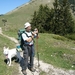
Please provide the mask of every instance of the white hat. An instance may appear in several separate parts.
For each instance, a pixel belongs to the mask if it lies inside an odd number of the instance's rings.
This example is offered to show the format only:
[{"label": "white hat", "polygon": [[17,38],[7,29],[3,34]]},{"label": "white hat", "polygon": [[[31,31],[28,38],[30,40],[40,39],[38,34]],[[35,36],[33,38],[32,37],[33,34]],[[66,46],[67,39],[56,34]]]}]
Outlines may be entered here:
[{"label": "white hat", "polygon": [[26,28],[29,26],[30,26],[32,25],[28,22],[27,21],[24,25],[25,29]]}]

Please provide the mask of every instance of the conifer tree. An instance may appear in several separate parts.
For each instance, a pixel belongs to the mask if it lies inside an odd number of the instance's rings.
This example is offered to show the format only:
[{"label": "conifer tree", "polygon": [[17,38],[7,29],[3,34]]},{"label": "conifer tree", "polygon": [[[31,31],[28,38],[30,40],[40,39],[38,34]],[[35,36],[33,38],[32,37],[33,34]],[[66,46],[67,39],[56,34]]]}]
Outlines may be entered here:
[{"label": "conifer tree", "polygon": [[43,5],[40,5],[39,8],[37,16],[38,21],[37,19],[38,24],[38,28],[40,32],[44,32],[44,28],[43,27],[45,23],[44,18],[44,9]]},{"label": "conifer tree", "polygon": [[[49,8],[46,4],[46,6],[40,5],[39,8],[40,9],[36,12],[34,12],[33,19],[32,18],[31,22],[33,25],[34,26],[34,25],[40,30],[38,31],[42,33],[43,32],[49,31],[47,30],[49,26],[46,21],[48,21],[49,13]],[[36,15],[36,13],[37,13],[37,14]],[[33,28],[34,28],[35,27],[33,27]]]},{"label": "conifer tree", "polygon": [[43,15],[44,19],[43,17],[44,21],[43,27],[45,31],[45,32],[49,32],[50,28],[50,22],[49,24],[50,20],[50,10],[48,6],[46,5],[45,4],[43,11]]},{"label": "conifer tree", "polygon": [[53,25],[54,23],[54,28],[53,33],[63,35],[67,35],[65,34],[72,33],[74,30],[74,22],[72,17],[71,14],[69,5],[68,0],[62,0],[61,4],[59,6],[59,4],[58,0],[55,0],[54,5],[54,17],[53,22],[54,20]]},{"label": "conifer tree", "polygon": [[69,33],[72,33],[74,30],[74,22],[72,17],[71,14],[69,5],[68,0],[62,0],[62,1],[59,5],[59,1],[58,0],[54,0],[56,1],[52,4],[54,5],[54,9],[49,9],[49,8],[46,4],[46,6],[41,5],[39,6],[39,10],[37,12],[35,11],[33,16],[33,20],[32,18],[31,22],[33,26],[33,28],[37,27],[39,30],[39,32],[42,32],[40,33],[45,32],[49,32],[61,35],[65,35]]},{"label": "conifer tree", "polygon": [[33,18],[31,20],[32,28],[33,30],[36,26],[37,28],[38,23],[37,22],[37,13],[38,12],[34,11],[34,15],[32,16]]},{"label": "conifer tree", "polygon": [[53,23],[54,27],[53,25],[54,29],[53,27],[53,33],[58,34],[60,33],[60,29],[59,18],[59,14],[60,8],[58,0],[55,0],[54,4],[53,2],[54,8],[54,14]]},{"label": "conifer tree", "polygon": [[60,8],[61,12],[61,17],[62,21],[61,19],[62,25],[62,29],[63,33],[62,34],[64,35],[70,33],[72,33],[74,30],[74,22],[71,14],[68,0],[63,0],[61,6],[61,10]]}]

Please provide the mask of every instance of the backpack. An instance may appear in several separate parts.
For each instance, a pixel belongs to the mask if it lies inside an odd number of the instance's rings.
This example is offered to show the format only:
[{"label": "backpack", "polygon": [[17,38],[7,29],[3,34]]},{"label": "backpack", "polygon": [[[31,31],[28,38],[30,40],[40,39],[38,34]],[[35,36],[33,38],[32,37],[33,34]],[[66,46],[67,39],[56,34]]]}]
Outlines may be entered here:
[{"label": "backpack", "polygon": [[21,49],[23,50],[24,41],[23,41],[22,37],[22,33],[25,33],[25,29],[21,29],[19,30],[18,31],[18,39]]},{"label": "backpack", "polygon": [[[27,33],[25,33],[25,29],[22,29],[18,30],[18,38],[19,44],[20,44],[18,48],[22,48],[20,49],[25,50],[23,48],[24,42],[22,37],[22,33],[24,33],[26,34],[27,37],[31,37],[32,36],[28,36]],[[31,31],[31,33],[32,33],[32,32]],[[33,41],[34,41],[34,40],[33,39]]]}]

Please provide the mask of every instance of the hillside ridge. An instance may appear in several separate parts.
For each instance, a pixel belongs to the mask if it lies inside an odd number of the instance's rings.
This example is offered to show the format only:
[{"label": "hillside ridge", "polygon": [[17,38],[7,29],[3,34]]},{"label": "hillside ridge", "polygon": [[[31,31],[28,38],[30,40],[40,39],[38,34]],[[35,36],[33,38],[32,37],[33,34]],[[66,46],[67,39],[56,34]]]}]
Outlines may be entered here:
[{"label": "hillside ridge", "polygon": [[29,2],[24,4],[20,6],[19,6],[12,10],[6,13],[6,15],[8,15],[16,11],[25,6],[29,4]]}]

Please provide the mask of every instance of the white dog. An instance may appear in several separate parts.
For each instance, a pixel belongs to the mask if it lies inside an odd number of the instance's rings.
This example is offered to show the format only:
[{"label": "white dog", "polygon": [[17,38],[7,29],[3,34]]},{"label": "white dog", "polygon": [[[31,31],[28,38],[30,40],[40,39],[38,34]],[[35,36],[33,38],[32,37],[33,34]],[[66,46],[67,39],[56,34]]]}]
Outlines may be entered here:
[{"label": "white dog", "polygon": [[19,63],[21,60],[20,52],[17,51],[16,48],[11,49],[4,47],[3,49],[4,51],[3,52],[6,57],[6,59],[8,59],[7,65],[8,64],[10,67],[11,65],[11,61],[12,57],[16,57],[15,56],[19,59]]}]

